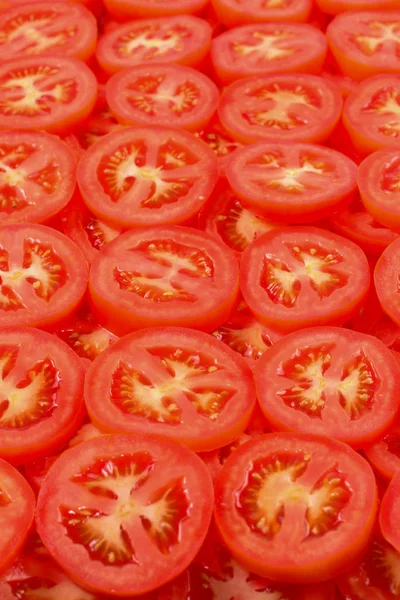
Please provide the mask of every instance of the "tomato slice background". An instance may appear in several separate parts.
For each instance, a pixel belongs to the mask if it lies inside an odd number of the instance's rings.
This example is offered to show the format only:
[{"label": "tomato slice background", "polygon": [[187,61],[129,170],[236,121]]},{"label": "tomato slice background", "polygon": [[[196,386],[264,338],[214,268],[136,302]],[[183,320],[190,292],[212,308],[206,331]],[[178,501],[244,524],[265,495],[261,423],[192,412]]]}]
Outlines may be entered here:
[{"label": "tomato slice background", "polygon": [[274,2],[264,2],[261,0],[246,0],[246,3],[238,3],[234,0],[212,0],[212,4],[216,12],[218,19],[228,28],[248,23],[271,21],[283,21],[306,22],[309,16],[312,8],[312,0],[286,0],[276,7]]}]

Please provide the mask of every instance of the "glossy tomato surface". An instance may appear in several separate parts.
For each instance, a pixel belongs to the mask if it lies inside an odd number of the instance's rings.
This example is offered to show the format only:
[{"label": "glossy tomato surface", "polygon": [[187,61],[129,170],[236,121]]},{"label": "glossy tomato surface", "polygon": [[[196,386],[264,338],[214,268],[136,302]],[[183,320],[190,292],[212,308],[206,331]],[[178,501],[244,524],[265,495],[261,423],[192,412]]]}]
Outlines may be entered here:
[{"label": "glossy tomato surface", "polygon": [[104,0],[105,7],[110,14],[122,20],[132,20],[147,17],[160,17],[170,15],[180,15],[196,13],[202,10],[207,3],[207,0],[170,0],[166,2],[162,0]]},{"label": "glossy tomato surface", "polygon": [[311,11],[312,5],[312,0],[211,0],[218,18],[227,28],[248,23],[268,22],[273,21],[288,21],[303,22],[307,21]]}]

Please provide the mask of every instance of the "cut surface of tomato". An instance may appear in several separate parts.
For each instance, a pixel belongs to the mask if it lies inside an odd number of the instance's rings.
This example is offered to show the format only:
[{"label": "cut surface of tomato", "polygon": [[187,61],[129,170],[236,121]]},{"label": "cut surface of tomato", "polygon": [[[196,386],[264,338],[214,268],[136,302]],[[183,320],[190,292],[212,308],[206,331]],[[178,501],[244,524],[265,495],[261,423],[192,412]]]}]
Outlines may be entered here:
[{"label": "cut surface of tomato", "polygon": [[381,149],[400,146],[400,75],[392,74],[384,74],[371,77],[360,83],[356,91],[349,96],[345,102],[343,110],[343,122],[350,136],[353,145],[358,152],[364,156]]},{"label": "cut surface of tomato", "polygon": [[97,38],[97,28],[96,19],[88,9],[76,2],[46,1],[21,4],[0,13],[0,50],[1,62],[15,58],[29,57],[35,55],[68,56],[85,61],[89,59],[94,52]]},{"label": "cut surface of tomato", "polygon": [[390,481],[400,470],[400,421],[397,419],[384,436],[377,442],[364,450],[365,455],[377,474],[386,481]]},{"label": "cut surface of tomato", "polygon": [[236,560],[245,567],[259,575],[288,583],[306,583],[327,580],[346,570],[365,551],[375,520],[377,504],[377,491],[373,471],[367,462],[347,445],[332,439],[305,434],[280,434],[264,434],[240,446],[226,461],[215,484],[215,513],[216,523],[226,545]]},{"label": "cut surface of tomato", "polygon": [[335,15],[347,11],[374,10],[395,10],[399,8],[398,0],[316,0],[318,6],[321,10],[329,15]]},{"label": "cut surface of tomato", "polygon": [[236,139],[242,143],[247,144],[259,141],[288,141],[322,143],[327,139],[340,118],[342,107],[342,97],[339,89],[330,82],[314,75],[288,73],[248,77],[230,84],[222,94],[218,110],[219,117],[226,130]]},{"label": "cut surface of tomato", "polygon": [[381,502],[379,516],[379,521],[380,529],[387,542],[392,545],[397,552],[400,553],[400,530],[399,525],[400,503],[400,475],[396,474],[389,484]]},{"label": "cut surface of tomato", "polygon": [[262,22],[286,21],[303,22],[307,21],[311,11],[312,5],[312,0],[212,0],[212,4],[218,17],[219,21],[229,28],[239,25]]},{"label": "cut surface of tomato", "polygon": [[356,188],[357,167],[347,156],[330,148],[308,144],[275,141],[277,142],[262,142],[238,149],[227,164],[226,171],[227,178],[232,189],[240,198],[244,204],[254,209],[258,214],[262,214],[278,222],[290,223],[315,221],[330,215],[335,208],[351,198],[355,194]]},{"label": "cut surface of tomato", "polygon": [[400,270],[400,256],[399,252],[400,246],[400,239],[397,239],[383,252],[376,265],[374,272],[374,279],[376,291],[383,310],[399,327],[400,325],[400,301],[399,292]]},{"label": "cut surface of tomato", "polygon": [[73,434],[82,422],[84,413],[83,387],[84,381],[84,369],[80,360],[66,344],[52,335],[32,328],[14,327],[1,327],[0,357],[2,368],[0,383],[2,389],[0,407],[0,456],[15,463],[21,463],[42,456],[46,456],[60,448]]},{"label": "cut surface of tomato", "polygon": [[212,331],[225,321],[234,305],[238,294],[238,263],[234,254],[224,245],[207,233],[184,227],[164,227],[133,230],[123,234],[106,246],[92,264],[89,287],[94,316],[108,329],[117,335],[123,335],[137,329],[150,326],[177,325]]},{"label": "cut surface of tomato", "polygon": [[88,278],[88,268],[81,252],[66,236],[49,227],[41,225],[22,224],[0,227],[0,325],[32,325],[40,327],[50,326],[65,318],[77,308],[86,290]]},{"label": "cut surface of tomato", "polygon": [[251,25],[246,25],[229,30],[214,38],[212,44],[211,56],[214,68],[219,79],[225,85],[243,77],[254,75],[263,75],[267,73],[298,72],[318,75],[322,69],[327,49],[326,39],[322,32],[308,24],[290,23],[262,23]]},{"label": "cut surface of tomato", "polygon": [[52,217],[67,205],[73,194],[76,183],[75,171],[76,167],[75,157],[67,146],[56,137],[42,132],[16,131],[0,131],[0,205],[1,225],[7,225],[17,223],[42,222]]},{"label": "cut surface of tomato", "polygon": [[217,86],[206,76],[192,68],[173,64],[156,65],[150,64],[144,64],[124,69],[111,77],[107,85],[107,102],[112,112],[121,124],[125,125],[146,126],[161,126],[181,128],[191,131],[198,131],[204,128],[216,111],[219,98],[219,92]]},{"label": "cut surface of tomato", "polygon": [[134,128],[129,126],[106,136],[88,150],[81,159],[77,171],[77,179],[82,196],[89,210],[112,227],[124,229],[135,227],[185,222],[194,217],[203,206],[213,190],[217,180],[217,160],[214,154],[203,141],[196,138],[191,133],[181,130],[157,127],[153,128]]},{"label": "cut surface of tomato", "polygon": [[132,334],[115,343],[95,360],[87,375],[85,396],[87,408],[93,423],[101,430],[107,433],[140,431],[163,435],[183,443],[197,452],[218,448],[234,441],[246,428],[254,408],[255,394],[250,368],[242,358],[208,334],[182,328],[161,328],[144,330]]},{"label": "cut surface of tomato", "polygon": [[2,533],[0,540],[0,573],[10,566],[22,548],[25,542],[34,519],[35,505],[35,497],[31,488],[21,474],[5,460],[0,459],[0,525]]},{"label": "cut surface of tomato", "polygon": [[37,510],[37,526],[39,534],[52,557],[60,564],[69,576],[89,590],[125,597],[147,592],[166,583],[181,573],[191,562],[202,545],[210,522],[213,502],[213,490],[211,477],[201,459],[184,447],[165,438],[137,433],[105,436],[95,438],[65,452],[51,468],[39,494]]},{"label": "cut surface of tomato", "polygon": [[358,196],[352,201],[333,214],[330,220],[334,230],[341,235],[355,242],[363,249],[366,254],[373,256],[380,256],[385,249],[394,241],[398,238],[399,234],[378,222],[365,209]]},{"label": "cut surface of tomato", "polygon": [[106,32],[99,40],[96,50],[96,56],[99,63],[106,73],[112,74],[126,67],[131,67],[143,63],[173,63],[196,67],[200,64],[209,51],[211,43],[211,28],[207,21],[191,15],[180,15],[180,16],[155,19],[137,20],[118,26]]},{"label": "cut surface of tomato", "polygon": [[327,29],[327,37],[331,51],[334,56],[341,71],[344,75],[356,80],[361,80],[374,75],[385,73],[400,73],[400,12],[380,12],[372,11],[370,12],[346,12],[335,17]]},{"label": "cut surface of tomato", "polygon": [[260,359],[254,369],[258,398],[263,412],[273,430],[324,435],[338,439],[357,449],[379,441],[394,421],[400,401],[397,391],[400,369],[390,350],[374,337],[342,328],[330,327],[314,327],[295,332],[277,341]]},{"label": "cut surface of tomato", "polygon": [[247,304],[258,320],[280,331],[291,331],[309,326],[322,325],[339,325],[350,319],[361,306],[367,294],[370,282],[370,273],[367,258],[360,248],[354,243],[328,231],[312,227],[289,227],[270,231],[256,239],[244,252],[241,263],[241,291]]},{"label": "cut surface of tomato", "polygon": [[72,58],[45,56],[39,56],[10,60],[0,66],[0,129],[43,129],[51,133],[60,134],[77,125],[89,115],[95,104],[97,92],[97,81],[91,70],[82,62]]},{"label": "cut surface of tomato", "polygon": [[104,0],[105,7],[110,14],[122,20],[129,20],[140,19],[150,17],[160,17],[172,15],[178,15],[180,17],[186,14],[199,13],[206,5],[209,0],[167,0],[140,0]]},{"label": "cut surface of tomato", "polygon": [[218,170],[221,177],[225,177],[226,167],[231,158],[231,154],[238,148],[242,146],[242,144],[236,140],[224,129],[217,116],[214,116],[204,130],[195,134],[195,135],[199,137],[207,144],[217,157],[218,165]]}]

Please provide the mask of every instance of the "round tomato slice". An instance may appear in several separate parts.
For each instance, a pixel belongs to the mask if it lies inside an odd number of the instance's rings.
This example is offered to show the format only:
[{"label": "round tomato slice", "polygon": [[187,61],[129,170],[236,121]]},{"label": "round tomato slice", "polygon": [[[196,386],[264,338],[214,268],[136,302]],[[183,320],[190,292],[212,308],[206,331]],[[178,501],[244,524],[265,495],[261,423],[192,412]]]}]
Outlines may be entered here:
[{"label": "round tomato slice", "polygon": [[331,51],[335,58],[342,73],[356,80],[361,80],[374,75],[385,73],[400,73],[400,12],[372,12],[347,12],[337,16],[329,25],[327,31],[327,37]]},{"label": "round tomato slice", "polygon": [[213,40],[211,54],[213,65],[220,81],[226,85],[238,79],[252,75],[263,75],[267,73],[298,72],[318,75],[322,69],[327,49],[327,43],[324,34],[311,25],[294,23],[262,23],[238,27],[221,34]]},{"label": "round tomato slice", "polygon": [[367,254],[374,256],[380,256],[385,249],[394,241],[399,237],[399,234],[386,227],[378,222],[365,210],[363,205],[359,198],[355,198],[352,202],[346,205],[333,215],[330,220],[335,231],[358,244]]},{"label": "round tomato slice", "polygon": [[90,148],[81,159],[77,171],[78,184],[84,200],[89,210],[114,228],[128,229],[134,227],[181,223],[193,218],[203,206],[213,190],[218,176],[216,157],[206,144],[187,131],[165,128],[125,128],[106,136]]},{"label": "round tomato slice", "polygon": [[292,227],[273,230],[258,238],[244,251],[241,263],[241,290],[244,298],[250,309],[260,321],[278,330],[291,331],[310,326],[321,325],[339,325],[344,323],[357,313],[367,294],[370,282],[369,264],[365,255],[356,244],[328,231],[312,227]]},{"label": "round tomato slice", "polygon": [[263,22],[286,21],[305,22],[308,20],[312,7],[312,0],[212,0],[212,4],[218,17],[219,21],[229,28],[234,27],[238,25]]},{"label": "round tomato slice", "polygon": [[84,376],[84,369],[79,358],[65,343],[48,333],[31,328],[1,328],[0,359],[2,366],[0,385],[2,389],[0,409],[0,456],[15,463],[22,463],[40,456],[45,456],[58,449],[72,436],[83,420],[84,410],[83,390]]},{"label": "round tomato slice", "polygon": [[164,435],[182,443],[197,452],[215,449],[233,442],[244,430],[248,424],[255,405],[255,392],[250,369],[242,358],[208,334],[182,328],[143,329],[115,343],[97,358],[87,373],[85,396],[87,408],[93,423],[101,430],[107,433],[140,431]]},{"label": "round tomato slice", "polygon": [[97,25],[96,20],[92,13],[81,4],[74,2],[52,2],[47,0],[19,5],[0,13],[0,52],[2,57],[7,60],[46,54],[53,56],[60,55],[64,57],[68,56],[86,61],[91,57],[95,49],[97,37]]},{"label": "round tomato slice", "polygon": [[10,566],[22,548],[24,544],[34,519],[35,507],[35,497],[33,491],[20,473],[5,460],[0,459],[0,525],[2,533],[0,540],[0,570],[1,572]]},{"label": "round tomato slice", "polygon": [[108,329],[117,335],[123,335],[137,329],[152,326],[177,325],[212,331],[226,320],[237,299],[239,278],[237,258],[226,246],[208,234],[194,229],[170,226],[135,230],[124,233],[106,247],[92,263],[89,287],[95,317]]},{"label": "round tomato slice", "polygon": [[357,151],[364,156],[380,149],[395,147],[400,145],[400,75],[390,74],[372,76],[359,84],[357,91],[349,96],[344,104],[343,115],[343,122],[350,136],[352,143]]},{"label": "round tomato slice", "polygon": [[174,17],[167,17],[156,19],[137,20],[116,27],[106,32],[99,40],[96,51],[97,60],[106,73],[112,74],[126,67],[131,67],[143,63],[147,65],[154,63],[175,63],[195,67],[199,65],[208,53],[211,43],[211,28],[207,21],[191,15],[182,15]]},{"label": "round tomato slice", "polygon": [[195,135],[199,137],[207,144],[217,157],[219,174],[221,177],[225,177],[226,167],[231,158],[231,155],[237,148],[243,146],[239,142],[232,137],[224,128],[216,115],[208,124],[204,130],[195,134]]},{"label": "round tomato slice", "polygon": [[0,205],[1,225],[7,225],[17,223],[42,222],[52,217],[67,205],[73,194],[76,183],[75,173],[76,165],[76,160],[70,149],[57,137],[41,132],[17,131],[0,131]]},{"label": "round tomato slice", "polygon": [[400,369],[390,350],[374,337],[342,328],[328,327],[313,328],[293,333],[276,342],[260,359],[254,369],[255,379],[261,408],[272,429],[279,431],[290,431],[323,435],[338,439],[357,449],[362,448],[378,441],[394,421],[400,402],[396,384],[400,378]]},{"label": "round tomato slice", "polygon": [[400,209],[399,205],[400,197],[400,153],[396,150],[382,150],[369,156],[361,163],[358,173],[358,185],[364,205],[369,214],[380,223],[396,231],[400,231]]},{"label": "round tomato slice", "polygon": [[377,442],[364,450],[364,454],[378,475],[384,480],[389,481],[400,471],[400,420],[397,419],[385,435]]},{"label": "round tomato slice", "polygon": [[30,325],[45,327],[52,325],[67,317],[77,308],[86,290],[88,278],[88,269],[82,254],[76,246],[67,237],[55,230],[42,225],[12,225],[0,228],[0,325]]},{"label": "round tomato slice", "polygon": [[250,209],[244,208],[238,199],[223,179],[221,179],[205,207],[199,216],[199,223],[200,227],[224,243],[240,257],[245,248],[255,239],[264,233],[277,227],[277,224],[257,215]]},{"label": "round tomato slice", "polygon": [[168,0],[168,3],[164,0],[104,0],[105,7],[111,15],[122,20],[134,20],[136,19],[160,17],[171,15],[175,15],[180,16],[186,14],[199,13],[206,5],[209,0]]},{"label": "round tomato slice", "polygon": [[322,143],[328,138],[340,118],[342,107],[342,97],[339,89],[323,78],[305,74],[275,74],[250,77],[235,82],[226,88],[222,95],[218,109],[219,118],[227,131],[236,139],[244,144],[260,141],[288,141]]},{"label": "round tomato slice", "polygon": [[400,300],[397,296],[399,291],[398,284],[400,277],[400,263],[399,259],[400,239],[397,239],[383,252],[376,265],[374,273],[375,288],[380,302],[385,313],[400,327]]},{"label": "round tomato slice", "polygon": [[226,175],[232,189],[244,203],[258,213],[280,222],[289,223],[298,223],[318,220],[332,214],[332,210],[348,200],[355,194],[356,188],[357,167],[347,156],[329,148],[309,144],[282,142],[261,142],[237,150],[231,158],[226,168]]},{"label": "round tomato slice", "polygon": [[390,483],[385,493],[381,503],[379,515],[379,522],[381,531],[386,541],[390,543],[399,554],[400,552],[400,530],[399,526],[400,506],[400,475],[396,474]]},{"label": "round tomato slice", "polygon": [[107,85],[107,100],[109,107],[120,123],[127,125],[144,126],[166,126],[186,129],[192,131],[198,131],[207,125],[217,108],[219,93],[217,86],[206,76],[192,68],[178,65],[162,65],[144,64],[125,69],[111,77]]},{"label": "round tomato slice", "polygon": [[95,438],[63,453],[50,470],[39,494],[37,510],[37,526],[39,534],[52,557],[59,563],[69,576],[89,590],[126,597],[148,592],[166,583],[181,573],[191,563],[201,546],[209,526],[213,503],[213,489],[211,477],[201,459],[183,446],[165,438],[136,433],[123,435],[112,435]]},{"label": "round tomato slice", "polygon": [[44,56],[15,59],[0,65],[0,129],[43,129],[56,134],[64,133],[81,122],[89,115],[95,105],[97,90],[97,81],[91,70],[82,62],[72,58]]},{"label": "round tomato slice", "polygon": [[217,525],[225,543],[232,554],[243,566],[262,576],[291,583],[307,583],[326,580],[336,576],[347,569],[366,549],[375,520],[377,504],[377,492],[374,474],[367,461],[345,444],[332,439],[306,434],[280,434],[264,434],[240,446],[226,461],[215,484],[215,516]]},{"label": "round tomato slice", "polygon": [[316,0],[318,7],[324,12],[330,15],[336,15],[346,11],[374,10],[379,11],[388,10],[394,10],[399,8],[398,0]]}]

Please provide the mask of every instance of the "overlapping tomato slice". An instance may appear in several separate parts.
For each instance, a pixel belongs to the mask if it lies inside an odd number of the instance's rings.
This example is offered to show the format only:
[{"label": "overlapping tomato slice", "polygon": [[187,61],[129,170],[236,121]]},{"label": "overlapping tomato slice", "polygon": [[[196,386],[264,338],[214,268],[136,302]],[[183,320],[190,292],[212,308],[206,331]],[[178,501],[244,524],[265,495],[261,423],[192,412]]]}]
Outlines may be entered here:
[{"label": "overlapping tomato slice", "polygon": [[250,23],[284,21],[306,22],[310,14],[312,7],[312,0],[213,0],[212,4],[221,23],[230,28],[239,25]]}]

